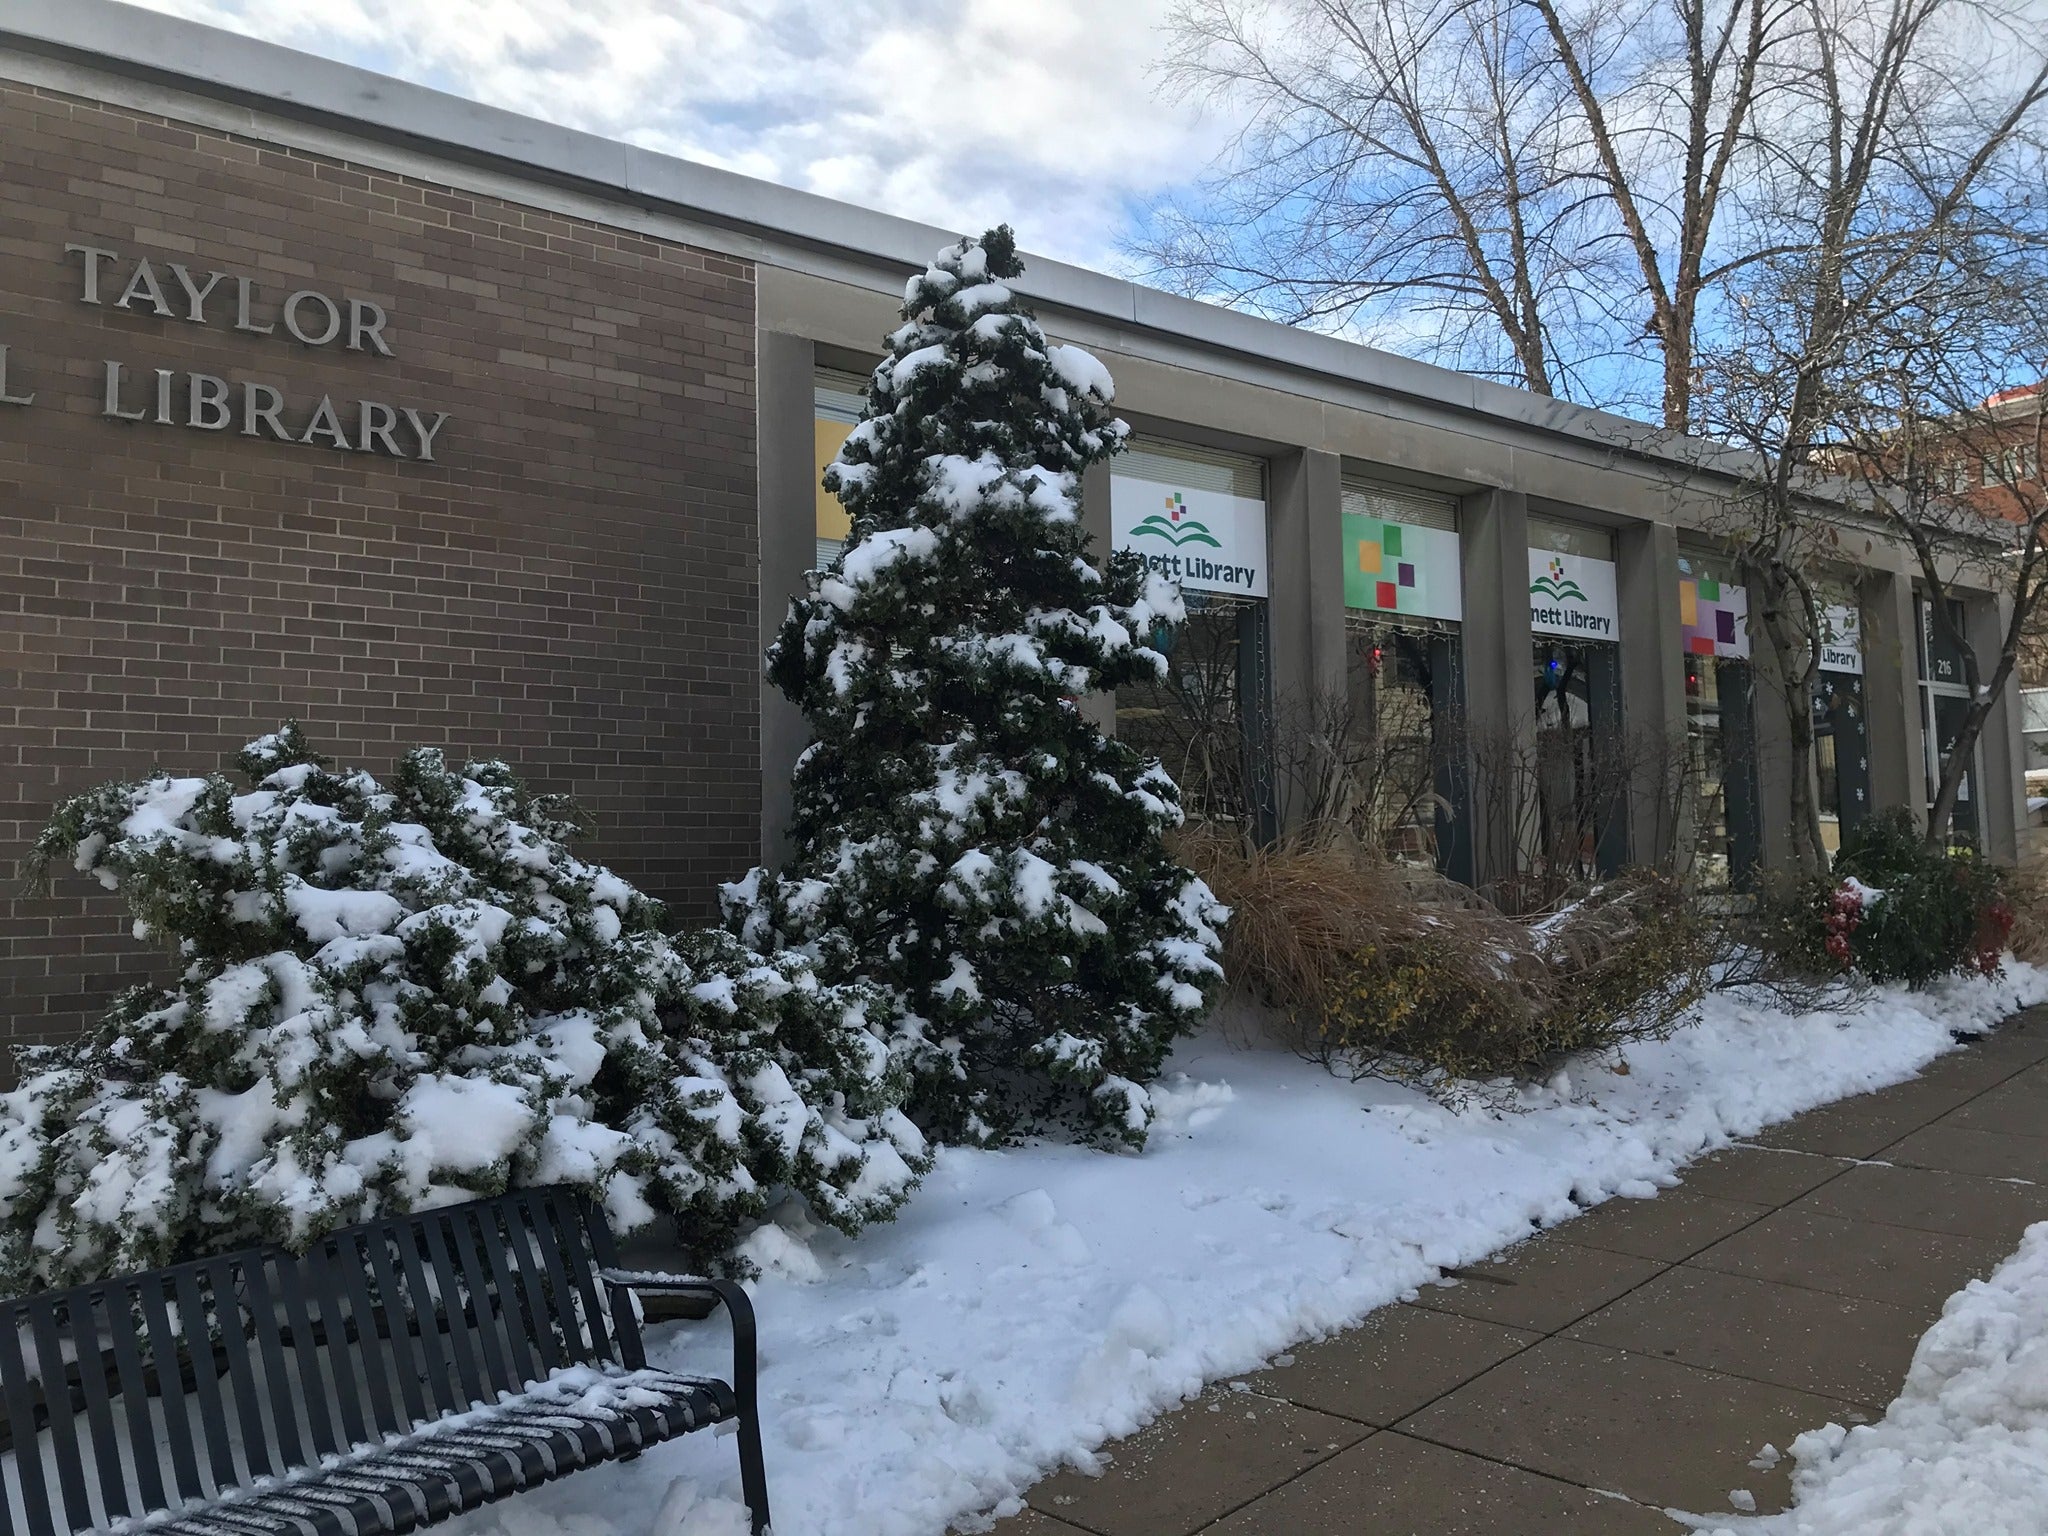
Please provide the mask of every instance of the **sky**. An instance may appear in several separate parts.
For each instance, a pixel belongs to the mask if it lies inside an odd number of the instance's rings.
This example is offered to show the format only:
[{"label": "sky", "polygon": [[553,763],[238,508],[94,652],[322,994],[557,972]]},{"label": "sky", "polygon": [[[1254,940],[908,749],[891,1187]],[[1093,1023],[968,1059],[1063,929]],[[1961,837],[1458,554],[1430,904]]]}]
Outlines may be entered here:
[{"label": "sky", "polygon": [[138,0],[147,6],[583,130],[964,232],[1010,221],[1025,249],[1108,271],[1125,270],[1118,242],[1150,200],[1199,176],[1223,145],[1229,125],[1164,99],[1151,68],[1162,51],[1165,0]]}]

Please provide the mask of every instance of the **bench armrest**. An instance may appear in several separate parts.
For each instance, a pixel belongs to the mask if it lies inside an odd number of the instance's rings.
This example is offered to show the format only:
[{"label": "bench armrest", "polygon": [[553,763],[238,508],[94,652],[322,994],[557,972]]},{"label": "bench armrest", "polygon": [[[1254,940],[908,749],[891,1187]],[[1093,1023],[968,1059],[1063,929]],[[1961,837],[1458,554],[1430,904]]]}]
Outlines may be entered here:
[{"label": "bench armrest", "polygon": [[[599,1270],[598,1277],[613,1293],[615,1311],[628,1296],[641,1294],[701,1297],[726,1310],[733,1335],[733,1376],[731,1384],[743,1409],[749,1409],[755,1398],[756,1360],[756,1323],[751,1301],[743,1289],[733,1281],[608,1268]],[[637,1357],[624,1362],[636,1368],[645,1364],[636,1331],[630,1352]]]}]

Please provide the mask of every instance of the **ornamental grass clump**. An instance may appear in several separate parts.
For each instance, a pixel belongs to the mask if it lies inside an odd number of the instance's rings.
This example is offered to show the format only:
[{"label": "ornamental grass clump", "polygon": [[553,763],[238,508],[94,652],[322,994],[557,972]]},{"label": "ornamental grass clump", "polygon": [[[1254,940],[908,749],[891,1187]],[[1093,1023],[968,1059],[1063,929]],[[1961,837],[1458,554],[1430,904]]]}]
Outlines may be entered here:
[{"label": "ornamental grass clump", "polygon": [[21,1051],[21,1086],[0,1097],[0,1290],[58,1286],[265,1241],[299,1247],[335,1226],[525,1186],[563,1183],[587,1191],[627,1231],[670,1216],[689,1263],[733,1268],[732,1247],[782,1190],[798,1193],[819,1219],[846,1232],[893,1214],[929,1161],[924,1140],[898,1109],[907,1083],[871,988],[824,984],[799,956],[762,957],[727,934],[666,935],[659,904],[566,846],[578,828],[565,801],[530,793],[502,762],[451,769],[436,750],[406,756],[388,788],[363,770],[331,769],[292,724],[239,754],[245,789],[221,774],[108,785],[61,804],[35,848],[42,869],[70,866],[122,895],[139,937],[165,944],[180,969],[171,984],[131,989],[83,1042]]},{"label": "ornamental grass clump", "polygon": [[1343,1075],[1409,1081],[1445,1098],[1461,1099],[1481,1083],[1543,1075],[1564,1057],[1668,1035],[1705,995],[1722,947],[1718,933],[1677,882],[1640,870],[1608,881],[1559,911],[1529,922],[1508,918],[1463,885],[1332,841],[1265,849],[1246,846],[1235,834],[1204,829],[1182,834],[1177,848],[1234,910],[1224,961],[1238,996],[1272,1009],[1291,1048]]}]

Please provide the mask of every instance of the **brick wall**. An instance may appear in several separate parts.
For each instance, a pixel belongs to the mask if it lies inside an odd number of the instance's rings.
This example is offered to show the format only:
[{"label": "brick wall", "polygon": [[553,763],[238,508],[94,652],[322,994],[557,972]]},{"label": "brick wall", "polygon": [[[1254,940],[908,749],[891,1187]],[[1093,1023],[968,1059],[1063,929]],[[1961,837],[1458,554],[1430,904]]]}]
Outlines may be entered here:
[{"label": "brick wall", "polygon": [[[65,874],[52,897],[17,895],[12,871],[56,797],[113,777],[212,767],[250,736],[296,716],[334,756],[381,772],[415,743],[507,758],[543,787],[574,794],[596,821],[592,852],[689,914],[709,912],[714,888],[756,857],[759,799],[752,267],[722,256],[141,114],[0,83],[0,346],[9,347],[8,393],[36,393],[32,407],[0,405],[0,878],[0,1043],[61,1037],[88,1022],[112,991],[158,963],[125,937],[116,906]],[[288,402],[277,419],[296,434],[324,393],[353,442],[363,399],[450,413],[426,463],[402,423],[366,453],[277,440],[267,422],[242,435],[243,385],[269,385]],[[278,301],[299,288],[379,306],[392,353],[301,344],[276,323]],[[102,416],[106,359],[125,364],[123,409],[154,416],[152,369],[177,369],[172,426]],[[188,371],[228,380],[233,424],[215,433],[188,426]],[[227,273],[192,324],[167,264]],[[174,316],[139,293],[128,310],[112,303],[147,256]],[[81,302],[86,258],[64,255],[67,242],[105,248],[99,307]],[[277,325],[266,337],[235,330],[237,276],[253,280],[251,322]],[[308,300],[300,329],[318,336],[325,311]]]}]

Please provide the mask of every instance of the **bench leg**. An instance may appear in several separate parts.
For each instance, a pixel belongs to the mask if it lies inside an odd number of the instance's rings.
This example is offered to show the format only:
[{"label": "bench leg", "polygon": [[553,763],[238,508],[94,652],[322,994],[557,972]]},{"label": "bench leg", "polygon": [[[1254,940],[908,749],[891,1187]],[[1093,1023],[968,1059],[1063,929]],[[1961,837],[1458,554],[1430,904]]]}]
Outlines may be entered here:
[{"label": "bench leg", "polygon": [[739,1425],[739,1454],[743,1495],[750,1514],[752,1536],[769,1536],[770,1520],[760,1422],[755,1402],[743,1402]]}]

